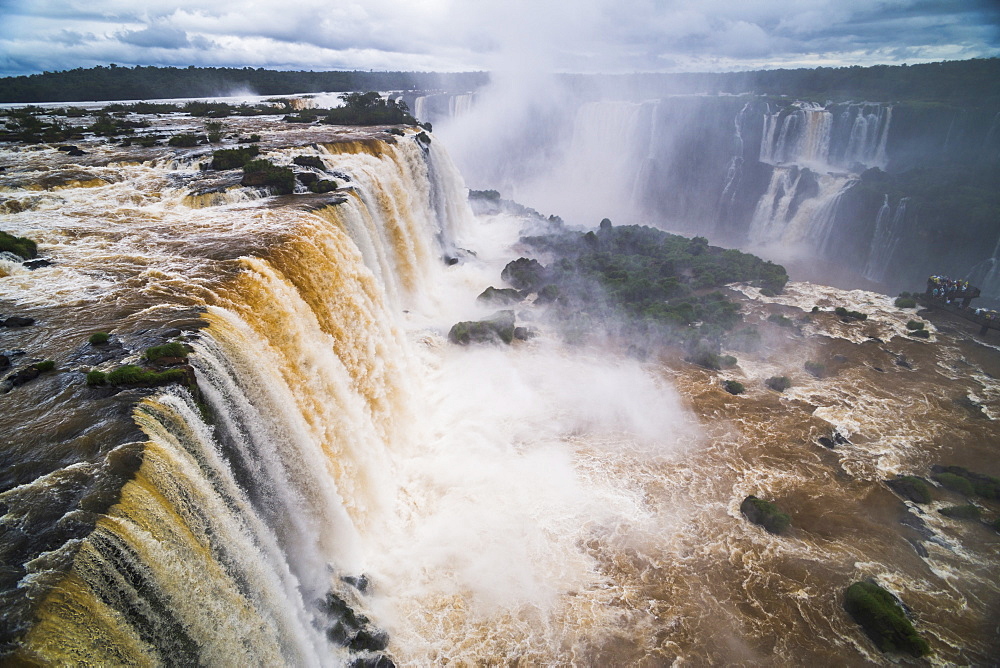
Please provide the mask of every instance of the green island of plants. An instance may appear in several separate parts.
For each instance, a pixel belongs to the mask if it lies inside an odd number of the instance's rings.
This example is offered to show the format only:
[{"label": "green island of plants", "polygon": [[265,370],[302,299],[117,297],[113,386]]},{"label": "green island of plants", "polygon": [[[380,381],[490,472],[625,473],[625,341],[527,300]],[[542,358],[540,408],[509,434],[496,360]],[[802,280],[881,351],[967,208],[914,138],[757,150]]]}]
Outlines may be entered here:
[{"label": "green island of plants", "polygon": [[467,345],[471,343],[490,343],[500,341],[506,344],[511,344],[515,337],[515,315],[513,311],[507,310],[498,312],[489,318],[479,321],[463,321],[455,324],[451,329],[448,336],[450,342],[462,345]]},{"label": "green island of plants", "polygon": [[170,369],[163,371],[150,371],[135,365],[125,365],[106,373],[96,370],[89,371],[85,379],[89,386],[98,386],[106,384],[116,387],[125,386],[153,387],[176,383],[187,383],[189,379],[188,372],[184,369]]},{"label": "green island of plants", "polygon": [[939,513],[948,517],[955,519],[980,519],[982,510],[973,504],[964,504],[962,505],[946,507],[939,509]]},{"label": "green island of plants", "polygon": [[970,471],[962,467],[956,466],[936,466],[931,469],[935,472],[934,479],[946,487],[966,495],[974,495],[987,499],[1000,499],[1000,478]]},{"label": "green island of plants", "polygon": [[750,521],[761,526],[771,534],[780,534],[790,526],[790,517],[781,511],[776,504],[759,498],[751,494],[741,503],[740,511]]},{"label": "green island of plants", "polygon": [[725,380],[723,383],[723,388],[729,393],[733,395],[738,395],[744,393],[745,389],[744,385],[738,381],[734,380]]},{"label": "green island of plants", "polygon": [[894,305],[898,308],[915,308],[917,304],[915,297],[908,292],[902,292],[894,301]]},{"label": "green island of plants", "polygon": [[104,344],[108,342],[110,338],[110,334],[106,332],[95,332],[89,337],[88,342],[92,345],[100,345]]},{"label": "green island of plants", "polygon": [[771,389],[781,393],[792,386],[791,380],[786,376],[774,376],[776,377],[771,377],[765,380],[765,385]]},{"label": "green island of plants", "polygon": [[913,331],[924,330],[925,326],[925,323],[921,321],[910,319],[906,324],[906,328]]},{"label": "green island of plants", "polygon": [[151,362],[164,358],[186,358],[190,351],[185,344],[174,341],[158,346],[148,348],[145,352],[145,358]]},{"label": "green island of plants", "polygon": [[250,146],[231,149],[220,149],[213,152],[213,159],[209,167],[214,170],[222,170],[243,168],[248,163],[259,155],[259,147],[255,146]]},{"label": "green island of plants", "polygon": [[887,481],[887,485],[894,491],[901,496],[917,503],[923,504],[930,503],[932,499],[930,485],[922,478],[915,476],[901,476]]},{"label": "green island of plants", "polygon": [[868,315],[857,311],[849,310],[844,307],[839,306],[834,309],[835,314],[845,320],[858,320],[862,321],[867,320]]},{"label": "green island of plants", "polygon": [[265,159],[255,159],[244,164],[243,169],[244,174],[240,185],[249,186],[266,186],[275,188],[277,194],[286,195],[294,192],[295,184],[295,174],[290,168],[277,166]]},{"label": "green island of plants", "polygon": [[614,226],[605,218],[597,230],[584,233],[565,229],[560,219],[549,218],[550,233],[520,239],[527,246],[554,259],[547,266],[523,256],[506,265],[501,277],[516,290],[540,295],[537,303],[550,303],[549,313],[560,323],[564,336],[571,341],[582,341],[595,332],[623,338],[640,348],[647,345],[682,345],[690,358],[713,369],[727,365],[724,356],[716,359],[724,342],[739,350],[738,331],[729,336],[742,320],[740,307],[715,289],[732,282],[750,282],[780,292],[789,278],[783,267],[743,252],[710,246],[704,237],[687,238],[644,226]]},{"label": "green island of plants", "polygon": [[844,608],[861,627],[882,652],[902,651],[918,657],[929,654],[929,647],[926,641],[918,635],[895,597],[877,584],[866,582],[855,582],[845,591]]}]

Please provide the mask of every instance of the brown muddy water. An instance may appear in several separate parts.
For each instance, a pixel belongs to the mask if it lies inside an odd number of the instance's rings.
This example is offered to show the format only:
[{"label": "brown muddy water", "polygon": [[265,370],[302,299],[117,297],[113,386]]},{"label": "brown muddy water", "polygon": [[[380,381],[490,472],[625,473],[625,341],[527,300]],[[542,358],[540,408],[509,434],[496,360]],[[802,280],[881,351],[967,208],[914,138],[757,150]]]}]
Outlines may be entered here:
[{"label": "brown muddy water", "polygon": [[[937,510],[967,500],[936,485],[930,505],[903,501],[884,482],[897,475],[929,476],[938,463],[999,477],[1000,343],[952,314],[897,309],[888,296],[797,282],[772,299],[745,285],[731,288],[763,340],[756,351],[730,351],[739,363],[720,373],[693,366],[670,354],[641,362],[614,350],[566,346],[525,305],[517,317],[540,327],[539,337],[507,348],[457,348],[445,340],[451,323],[484,314],[474,300],[513,255],[522,221],[502,216],[473,218],[465,204],[465,189],[442,147],[380,132],[304,127],[258,118],[225,121],[234,130],[263,133],[262,151],[280,165],[301,154],[319,157],[340,188],[334,194],[276,197],[238,185],[238,174],[202,171],[209,149],[126,149],[89,139],[76,159],[47,146],[0,148],[0,229],[35,239],[51,266],[29,271],[13,258],[0,259],[0,314],[35,317],[32,327],[0,329],[0,347],[18,368],[49,358],[56,369],[0,396],[3,636],[6,656],[34,663],[343,665],[388,656],[399,665],[852,665],[897,663],[990,665],[1000,653],[1000,535],[990,527],[1000,506],[977,498],[984,521],[948,519]],[[923,659],[881,654],[841,607],[847,585],[872,578],[898,596],[933,652]],[[85,372],[140,360],[144,348],[178,338],[190,344],[201,404],[182,388],[116,390],[86,387]],[[791,516],[791,530],[777,537],[744,520],[738,506],[750,494],[774,501]],[[907,337],[905,324],[914,318],[928,322],[928,340]],[[869,320],[844,322],[831,312],[837,305],[869,314]],[[197,127],[198,120],[179,117],[157,120],[173,132]],[[793,382],[782,394],[766,388],[763,380],[782,374]],[[86,343],[94,331],[112,332],[106,347]],[[721,387],[728,378],[747,386],[738,397]],[[831,449],[819,443],[836,432],[846,439]],[[805,371],[806,361],[825,365],[822,378]],[[344,640],[355,621],[369,636]],[[766,321],[775,312],[791,318],[787,327]],[[337,612],[332,595],[354,612]]]}]

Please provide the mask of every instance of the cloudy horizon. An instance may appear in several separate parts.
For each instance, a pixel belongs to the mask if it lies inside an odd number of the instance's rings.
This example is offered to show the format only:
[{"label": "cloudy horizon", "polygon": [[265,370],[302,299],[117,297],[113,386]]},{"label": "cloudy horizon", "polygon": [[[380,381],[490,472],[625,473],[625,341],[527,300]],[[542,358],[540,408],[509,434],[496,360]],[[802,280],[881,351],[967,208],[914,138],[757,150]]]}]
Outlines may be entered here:
[{"label": "cloudy horizon", "polygon": [[192,0],[70,0],[0,0],[0,77],[105,65],[256,67],[284,70],[478,71],[529,67],[556,72],[715,72],[781,68],[916,63],[1000,56],[1000,5],[992,0],[818,0],[747,2],[716,0],[583,0],[573,3],[482,0],[474,4],[445,0],[370,0],[364,3],[320,0],[237,2],[221,0],[210,5]]}]

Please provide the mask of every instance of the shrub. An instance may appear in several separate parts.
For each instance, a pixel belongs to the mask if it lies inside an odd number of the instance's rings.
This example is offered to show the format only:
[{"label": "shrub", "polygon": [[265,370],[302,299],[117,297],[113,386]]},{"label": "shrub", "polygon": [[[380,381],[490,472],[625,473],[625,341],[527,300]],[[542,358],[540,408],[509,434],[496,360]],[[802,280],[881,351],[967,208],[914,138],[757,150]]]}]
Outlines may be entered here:
[{"label": "shrub", "polygon": [[516,289],[529,291],[536,291],[547,276],[546,269],[536,260],[522,257],[508,263],[502,271],[501,278]]},{"label": "shrub", "polygon": [[738,361],[736,357],[729,355],[721,355],[718,359],[719,363],[722,368],[730,368],[736,365]]},{"label": "shrub", "polygon": [[181,147],[192,147],[197,145],[199,141],[199,137],[196,135],[188,133],[183,133],[172,136],[168,141],[168,146]]},{"label": "shrub", "polygon": [[741,504],[740,511],[752,522],[761,526],[770,533],[779,534],[790,526],[790,517],[784,513],[773,503],[750,495]]},{"label": "shrub", "polygon": [[241,168],[259,154],[259,148],[256,146],[242,147],[234,149],[221,149],[213,152],[213,159],[210,167],[214,170],[220,170]]},{"label": "shrub", "polygon": [[243,165],[244,176],[240,183],[245,186],[267,186],[274,187],[278,194],[286,195],[294,192],[295,182],[295,175],[291,169],[277,166],[265,159],[255,159]]},{"label": "shrub", "polygon": [[733,395],[737,395],[741,394],[746,390],[743,384],[737,381],[733,380],[724,380],[723,385],[724,389],[729,393]]},{"label": "shrub", "polygon": [[888,486],[901,496],[917,503],[925,504],[930,502],[932,499],[929,485],[921,478],[914,476],[901,476],[887,482]]},{"label": "shrub", "polygon": [[897,308],[915,308],[917,304],[916,300],[907,293],[903,293],[895,299],[894,304]]},{"label": "shrub", "polygon": [[223,124],[218,121],[210,121],[205,123],[205,129],[209,143],[216,143],[221,142],[223,130]]},{"label": "shrub", "polygon": [[925,326],[924,322],[910,319],[907,323],[905,327],[909,330],[923,330]]},{"label": "shrub", "polygon": [[469,199],[482,199],[486,200],[499,201],[501,196],[499,192],[495,190],[470,190],[468,195]]},{"label": "shrub", "polygon": [[88,386],[97,386],[104,385],[107,381],[107,376],[105,373],[98,370],[92,370],[86,374],[86,382]]},{"label": "shrub", "polygon": [[918,657],[929,653],[928,643],[918,635],[894,596],[883,588],[873,583],[865,582],[856,582],[845,591],[844,608],[861,627],[881,651],[904,651]]},{"label": "shrub", "polygon": [[34,368],[41,372],[52,371],[55,367],[55,362],[52,360],[46,360],[34,364]]},{"label": "shrub", "polygon": [[477,302],[488,302],[504,304],[518,303],[522,301],[524,296],[520,291],[509,288],[504,288],[498,289],[491,286],[483,291],[477,298]]},{"label": "shrub", "polygon": [[957,476],[966,480],[972,485],[973,491],[978,496],[989,499],[1000,499],[1000,479],[995,477],[969,471],[963,467],[953,466],[941,467],[935,466],[933,470],[940,475],[952,475]]},{"label": "shrub", "polygon": [[323,170],[325,166],[320,157],[314,156],[299,155],[293,158],[293,163],[296,165],[306,167],[311,167]]},{"label": "shrub", "polygon": [[931,336],[929,331],[925,329],[919,329],[917,330],[909,331],[908,334],[913,337],[927,339]]},{"label": "shrub", "polygon": [[969,504],[952,506],[939,509],[940,513],[948,517],[955,519],[979,519],[981,515],[981,509],[975,505]]},{"label": "shrub", "polygon": [[88,342],[92,345],[99,345],[104,344],[108,342],[110,338],[109,334],[105,332],[96,332],[89,337]]},{"label": "shrub", "polygon": [[160,346],[151,347],[146,350],[145,355],[146,359],[151,362],[161,358],[169,357],[174,358],[186,358],[190,350],[182,343],[178,342],[171,342]]},{"label": "shrub", "polygon": [[766,379],[765,382],[766,386],[775,391],[782,392],[792,386],[790,379],[786,376],[777,376]]},{"label": "shrub", "polygon": [[932,476],[932,478],[946,488],[967,496],[971,496],[974,492],[974,488],[971,482],[965,478],[954,473],[944,472]]},{"label": "shrub", "polygon": [[261,136],[258,134],[251,134],[248,139],[249,144],[250,143],[256,143],[261,141]]},{"label": "shrub", "polygon": [[7,233],[0,231],[0,252],[9,252],[19,256],[25,259],[31,259],[37,256],[37,246],[35,242],[27,238],[21,237],[16,237]]},{"label": "shrub", "polygon": [[324,194],[337,189],[337,183],[332,180],[321,179],[308,184],[308,188],[311,192],[319,194]]},{"label": "shrub", "polygon": [[821,378],[825,376],[826,372],[826,366],[822,363],[811,361],[805,361],[804,367],[807,372],[817,378]]}]

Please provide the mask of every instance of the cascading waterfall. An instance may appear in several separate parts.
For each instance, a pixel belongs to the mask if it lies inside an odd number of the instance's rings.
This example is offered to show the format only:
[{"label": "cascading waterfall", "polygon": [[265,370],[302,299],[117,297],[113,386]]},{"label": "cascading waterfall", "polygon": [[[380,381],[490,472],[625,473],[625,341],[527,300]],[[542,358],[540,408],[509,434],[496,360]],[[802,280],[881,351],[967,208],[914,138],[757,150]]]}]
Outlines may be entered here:
[{"label": "cascading waterfall", "polygon": [[745,148],[742,133],[743,124],[748,110],[752,104],[748,102],[741,109],[734,120],[733,155],[727,168],[725,182],[718,203],[718,209],[722,218],[731,213],[733,208],[736,204],[737,193],[740,187],[743,173],[744,153]]},{"label": "cascading waterfall", "polygon": [[863,273],[864,277],[874,281],[883,281],[896,250],[904,230],[906,215],[906,206],[909,198],[905,197],[901,198],[894,213],[889,203],[889,196],[885,195],[884,202],[877,215],[873,241],[870,254]]},{"label": "cascading waterfall", "polygon": [[[192,342],[201,406],[186,392],[168,390],[141,401],[133,416],[147,437],[140,467],[113,507],[86,538],[64,546],[72,566],[37,609],[37,621],[23,641],[21,658],[48,663],[88,661],[123,664],[334,665],[348,661],[349,654],[375,656],[384,643],[376,626],[361,621],[364,642],[345,634],[335,601],[347,601],[358,614],[366,607],[359,590],[347,584],[361,575],[364,536],[378,536],[395,494],[388,453],[414,437],[410,360],[399,319],[402,309],[427,305],[426,286],[467,217],[461,180],[440,148],[420,145],[411,137],[394,145],[372,139],[321,145],[312,150],[351,185],[344,202],[298,212],[278,211],[286,239],[255,257],[239,258],[219,286],[197,291],[207,326]],[[206,223],[214,213],[203,202],[181,195],[158,215],[182,214],[185,204],[197,204]],[[236,209],[220,208],[214,234],[224,234]],[[310,151],[299,147],[283,157]]]}]

